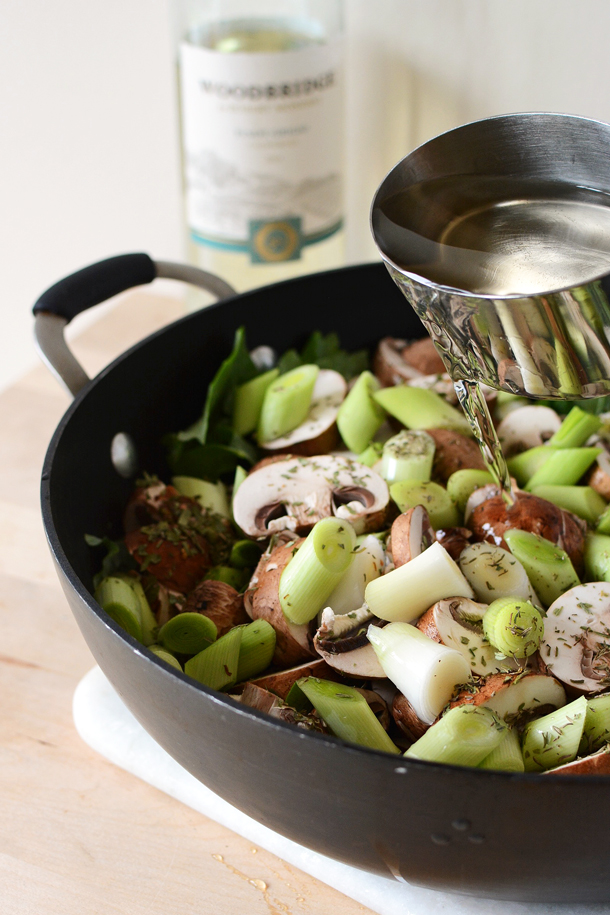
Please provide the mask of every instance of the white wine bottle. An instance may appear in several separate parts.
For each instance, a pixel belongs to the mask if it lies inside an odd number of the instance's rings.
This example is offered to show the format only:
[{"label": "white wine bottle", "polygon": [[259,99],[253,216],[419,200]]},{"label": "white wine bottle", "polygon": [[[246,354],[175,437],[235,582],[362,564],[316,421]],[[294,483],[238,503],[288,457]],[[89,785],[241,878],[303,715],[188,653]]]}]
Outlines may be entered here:
[{"label": "white wine bottle", "polygon": [[343,215],[343,85],[342,62],[343,0],[183,0],[179,65],[183,168],[189,260],[197,266],[220,275],[240,291],[302,274],[339,266],[344,262]]}]

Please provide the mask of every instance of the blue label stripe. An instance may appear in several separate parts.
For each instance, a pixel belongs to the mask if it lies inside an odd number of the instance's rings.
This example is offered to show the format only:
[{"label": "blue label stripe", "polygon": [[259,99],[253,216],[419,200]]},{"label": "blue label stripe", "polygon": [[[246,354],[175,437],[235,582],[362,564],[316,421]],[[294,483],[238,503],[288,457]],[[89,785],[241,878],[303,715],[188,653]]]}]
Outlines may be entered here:
[{"label": "blue label stripe", "polygon": [[[195,230],[191,230],[190,234],[191,240],[198,244],[204,245],[215,249],[240,253],[250,253],[250,244],[246,241],[231,241],[224,239],[211,237],[202,235]],[[327,239],[343,228],[343,221],[342,219],[326,229],[320,231],[303,237],[302,242],[302,246],[314,244]]]}]

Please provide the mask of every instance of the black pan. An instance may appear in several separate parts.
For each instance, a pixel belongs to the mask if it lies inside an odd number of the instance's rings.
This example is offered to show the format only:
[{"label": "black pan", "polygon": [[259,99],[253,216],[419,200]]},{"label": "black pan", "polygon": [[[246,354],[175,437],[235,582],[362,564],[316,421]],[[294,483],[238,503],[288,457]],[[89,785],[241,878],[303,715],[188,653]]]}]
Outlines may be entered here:
[{"label": "black pan", "polygon": [[[165,432],[182,428],[199,416],[207,383],[231,348],[235,329],[244,323],[250,348],[265,343],[279,350],[303,344],[311,330],[338,331],[346,349],[371,346],[382,336],[420,337],[424,330],[380,263],[313,275],[238,295],[182,319],[133,347],[82,389],[62,420],[48,449],[42,480],[42,508],[45,527],[62,586],[87,643],[100,667],[141,724],[180,764],[219,795],[256,820],[309,848],[357,867],[422,886],[501,899],[573,902],[607,901],[610,890],[610,778],[507,774],[438,765],[398,758],[301,731],[236,703],[168,668],[110,620],[92,598],[92,556],[83,534],[120,536],[120,517],[133,483],[118,474],[110,459],[110,443],[117,432],[128,433],[136,444],[142,469],[167,474],[160,440]],[[99,272],[63,281],[38,303],[38,312],[55,311],[67,318],[120,289],[153,279],[155,267],[147,257],[140,255],[111,261]]]}]

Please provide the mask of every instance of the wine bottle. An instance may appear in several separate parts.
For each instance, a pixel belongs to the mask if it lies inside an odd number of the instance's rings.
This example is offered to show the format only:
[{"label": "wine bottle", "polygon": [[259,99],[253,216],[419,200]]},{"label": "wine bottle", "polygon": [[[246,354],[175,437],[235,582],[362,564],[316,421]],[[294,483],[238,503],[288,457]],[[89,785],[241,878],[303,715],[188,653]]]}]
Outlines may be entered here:
[{"label": "wine bottle", "polygon": [[182,8],[182,36],[179,63],[184,190],[189,259],[193,264],[223,277],[240,291],[300,274],[340,266],[343,261],[343,171],[342,0],[193,0]]}]

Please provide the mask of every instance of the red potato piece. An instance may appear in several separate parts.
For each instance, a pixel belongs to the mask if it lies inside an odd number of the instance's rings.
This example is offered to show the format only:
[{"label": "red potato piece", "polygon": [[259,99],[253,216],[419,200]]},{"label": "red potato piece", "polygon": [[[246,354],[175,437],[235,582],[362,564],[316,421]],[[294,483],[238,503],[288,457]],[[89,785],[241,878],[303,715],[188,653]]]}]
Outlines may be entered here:
[{"label": "red potato piece", "polygon": [[212,620],[218,629],[218,638],[236,626],[250,622],[249,617],[244,608],[243,596],[234,588],[225,582],[219,581],[207,580],[199,583],[189,594],[183,608],[184,612],[195,612],[205,616]]},{"label": "red potato piece", "polygon": [[150,525],[137,531],[133,531],[126,535],[125,540],[127,548],[142,570],[148,572],[169,589],[184,593],[190,592],[212,566],[209,547],[206,540],[200,535],[167,525],[163,522],[156,525]]},{"label": "red potato piece", "polygon": [[199,504],[189,497],[181,494],[174,486],[166,484],[160,481],[155,481],[146,486],[136,488],[129,500],[124,513],[123,522],[125,532],[129,533],[142,527],[161,521],[172,523],[176,522],[184,508],[189,508],[193,511],[200,512]]},{"label": "red potato piece", "polygon": [[435,452],[432,473],[434,477],[444,484],[454,472],[464,469],[476,469],[483,470],[487,469],[478,445],[474,440],[467,437],[458,432],[445,429],[434,428],[425,430],[435,441]]},{"label": "red potato piece", "polygon": [[503,538],[506,530],[514,528],[535,533],[555,544],[567,552],[578,575],[582,575],[583,565],[585,523],[574,515],[537,496],[522,492],[516,492],[514,504],[510,506],[505,503],[501,495],[492,496],[474,508],[469,518],[469,526],[477,541],[487,541],[508,550]]}]

